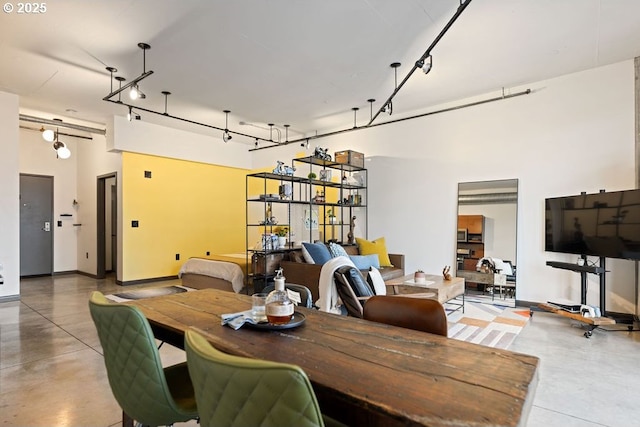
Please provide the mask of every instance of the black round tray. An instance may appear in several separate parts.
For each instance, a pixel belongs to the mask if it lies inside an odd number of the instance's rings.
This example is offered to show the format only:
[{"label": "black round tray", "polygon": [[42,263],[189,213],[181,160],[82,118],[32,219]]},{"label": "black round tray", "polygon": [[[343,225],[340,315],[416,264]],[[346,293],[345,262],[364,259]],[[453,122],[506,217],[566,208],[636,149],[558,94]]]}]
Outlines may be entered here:
[{"label": "black round tray", "polygon": [[306,321],[306,317],[302,312],[295,311],[293,316],[291,320],[286,324],[276,325],[268,323],[260,323],[254,324],[247,322],[246,325],[250,327],[255,329],[270,330],[274,330],[289,329],[297,327]]}]

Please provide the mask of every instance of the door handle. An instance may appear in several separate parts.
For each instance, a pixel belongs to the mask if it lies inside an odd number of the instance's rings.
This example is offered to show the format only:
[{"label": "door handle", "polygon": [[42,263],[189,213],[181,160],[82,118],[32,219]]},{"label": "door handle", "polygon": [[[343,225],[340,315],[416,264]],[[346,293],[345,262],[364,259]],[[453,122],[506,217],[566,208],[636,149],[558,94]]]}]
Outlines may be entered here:
[{"label": "door handle", "polygon": [[50,223],[49,221],[45,221],[44,223],[44,227],[42,229],[43,231],[50,232]]}]

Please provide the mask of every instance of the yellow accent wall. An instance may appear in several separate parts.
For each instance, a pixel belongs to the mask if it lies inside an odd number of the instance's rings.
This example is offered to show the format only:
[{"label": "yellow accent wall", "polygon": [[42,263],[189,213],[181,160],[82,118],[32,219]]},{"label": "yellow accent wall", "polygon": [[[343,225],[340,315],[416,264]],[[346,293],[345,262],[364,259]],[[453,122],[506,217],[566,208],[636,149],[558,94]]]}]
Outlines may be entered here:
[{"label": "yellow accent wall", "polygon": [[[206,257],[207,250],[212,254],[245,253],[245,178],[248,170],[125,152],[122,156],[123,262],[123,282],[177,275],[182,264],[190,257]],[[131,227],[134,220],[140,222],[137,228]],[[151,171],[151,178],[145,178],[145,171]],[[175,260],[176,254],[180,254],[180,260]]]}]

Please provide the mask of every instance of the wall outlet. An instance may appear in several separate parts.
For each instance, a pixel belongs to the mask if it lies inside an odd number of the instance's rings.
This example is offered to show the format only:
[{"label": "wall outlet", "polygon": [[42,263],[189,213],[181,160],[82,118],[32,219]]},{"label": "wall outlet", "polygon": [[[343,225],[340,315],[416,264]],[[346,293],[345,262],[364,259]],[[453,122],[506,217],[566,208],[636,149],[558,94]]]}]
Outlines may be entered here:
[{"label": "wall outlet", "polygon": [[210,251],[207,251],[206,254],[208,257],[210,255]]},{"label": "wall outlet", "polygon": [[176,261],[180,260],[180,254],[176,254],[175,257]]}]

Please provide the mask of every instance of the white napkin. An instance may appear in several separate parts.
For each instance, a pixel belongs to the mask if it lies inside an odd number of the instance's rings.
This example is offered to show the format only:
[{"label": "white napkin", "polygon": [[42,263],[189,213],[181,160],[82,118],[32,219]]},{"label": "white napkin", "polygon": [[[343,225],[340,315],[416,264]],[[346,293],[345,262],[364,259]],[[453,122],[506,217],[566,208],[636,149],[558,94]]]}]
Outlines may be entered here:
[{"label": "white napkin", "polygon": [[257,324],[259,322],[253,318],[252,309],[244,311],[235,313],[223,314],[221,316],[221,325],[227,325],[236,330],[246,323]]}]

